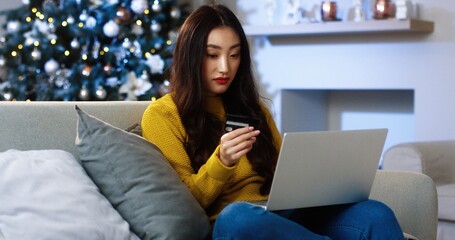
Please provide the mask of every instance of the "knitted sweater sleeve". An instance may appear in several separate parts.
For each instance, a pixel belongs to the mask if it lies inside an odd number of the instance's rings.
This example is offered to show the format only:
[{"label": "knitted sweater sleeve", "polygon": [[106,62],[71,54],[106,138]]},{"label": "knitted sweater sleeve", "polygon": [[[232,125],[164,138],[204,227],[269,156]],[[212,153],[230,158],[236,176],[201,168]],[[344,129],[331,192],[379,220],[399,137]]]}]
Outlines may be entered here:
[{"label": "knitted sweater sleeve", "polygon": [[225,184],[234,171],[235,166],[230,168],[223,165],[218,157],[219,146],[205,164],[195,173],[191,166],[189,157],[185,149],[184,144],[186,137],[186,133],[174,103],[164,96],[162,101],[158,100],[150,105],[144,113],[141,124],[144,137],[148,140],[156,145],[163,153],[166,158],[179,175],[181,179],[186,185],[203,208],[207,208],[218,196],[222,190]]}]

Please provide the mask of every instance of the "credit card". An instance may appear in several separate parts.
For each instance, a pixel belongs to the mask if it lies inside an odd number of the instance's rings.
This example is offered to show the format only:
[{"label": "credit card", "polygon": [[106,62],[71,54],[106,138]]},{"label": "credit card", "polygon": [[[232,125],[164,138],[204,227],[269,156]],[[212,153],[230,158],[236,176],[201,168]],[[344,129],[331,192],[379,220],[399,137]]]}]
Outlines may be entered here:
[{"label": "credit card", "polygon": [[239,115],[227,114],[226,116],[225,131],[228,132],[235,130],[235,129],[244,127],[249,126],[253,126],[256,130],[258,127],[259,123],[259,119],[250,117],[243,116]]}]

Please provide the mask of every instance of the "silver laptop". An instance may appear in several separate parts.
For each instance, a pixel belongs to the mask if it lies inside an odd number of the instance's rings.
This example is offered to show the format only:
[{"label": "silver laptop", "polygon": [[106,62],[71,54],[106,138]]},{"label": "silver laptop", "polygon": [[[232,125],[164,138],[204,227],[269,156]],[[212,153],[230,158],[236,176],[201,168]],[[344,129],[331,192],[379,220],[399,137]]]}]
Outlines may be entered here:
[{"label": "silver laptop", "polygon": [[368,199],[378,166],[388,129],[369,129],[365,130],[331,131],[285,133],[278,159],[277,165],[268,200],[265,204],[265,208],[269,211],[350,203],[356,202]]}]

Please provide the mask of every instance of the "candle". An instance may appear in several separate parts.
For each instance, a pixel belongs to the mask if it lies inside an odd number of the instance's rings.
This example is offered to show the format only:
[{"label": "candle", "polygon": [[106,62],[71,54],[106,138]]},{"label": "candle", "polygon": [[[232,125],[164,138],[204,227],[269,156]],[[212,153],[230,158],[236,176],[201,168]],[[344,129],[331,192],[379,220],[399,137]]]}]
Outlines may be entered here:
[{"label": "candle", "polygon": [[326,1],[325,1],[321,3],[321,17],[323,21],[332,21],[337,20],[337,6],[336,2]]},{"label": "candle", "polygon": [[376,0],[374,8],[374,18],[377,19],[385,19],[389,17],[391,17],[392,7],[390,0]]}]

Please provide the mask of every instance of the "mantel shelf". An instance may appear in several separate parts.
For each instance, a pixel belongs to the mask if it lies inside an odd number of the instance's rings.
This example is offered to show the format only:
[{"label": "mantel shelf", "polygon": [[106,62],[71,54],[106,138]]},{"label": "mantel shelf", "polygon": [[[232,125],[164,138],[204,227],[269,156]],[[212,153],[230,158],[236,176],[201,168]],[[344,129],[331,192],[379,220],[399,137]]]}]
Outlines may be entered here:
[{"label": "mantel shelf", "polygon": [[285,36],[324,35],[344,34],[365,33],[376,33],[399,32],[410,32],[431,33],[434,29],[434,23],[429,21],[411,19],[407,20],[388,19],[386,20],[373,20],[360,22],[346,21],[323,22],[319,23],[307,23],[292,25],[247,26],[249,25],[244,26],[245,33],[249,36]]}]

